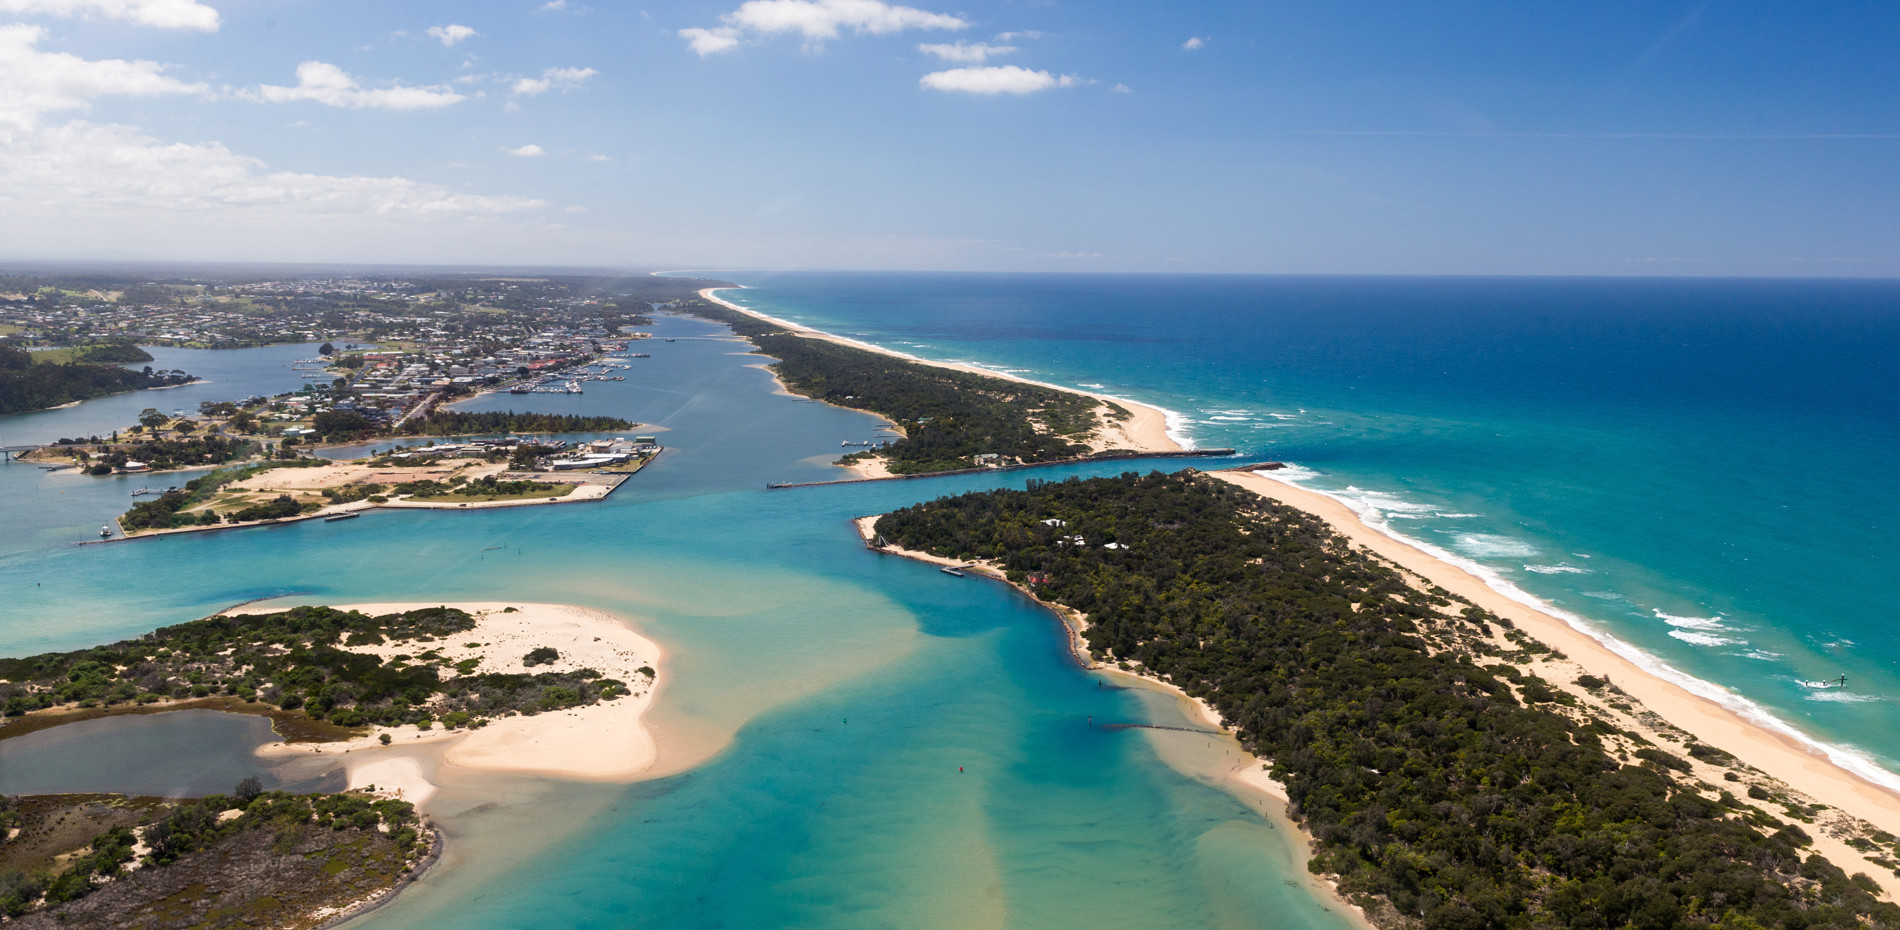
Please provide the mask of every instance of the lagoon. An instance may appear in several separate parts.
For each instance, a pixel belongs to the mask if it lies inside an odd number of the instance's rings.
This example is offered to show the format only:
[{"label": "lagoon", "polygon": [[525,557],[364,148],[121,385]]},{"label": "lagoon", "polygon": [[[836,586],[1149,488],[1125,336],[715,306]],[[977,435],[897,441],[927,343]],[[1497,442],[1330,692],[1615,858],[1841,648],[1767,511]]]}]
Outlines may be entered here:
[{"label": "lagoon", "polygon": [[[0,645],[13,654],[103,642],[268,595],[306,602],[529,600],[583,604],[629,617],[668,651],[660,700],[649,718],[663,750],[657,779],[625,787],[486,777],[447,781],[439,809],[450,843],[445,866],[360,925],[473,927],[674,925],[1340,927],[1345,920],[1310,889],[1292,832],[1258,804],[1218,787],[1224,740],[1089,729],[1087,719],[1188,724],[1178,703],[1138,692],[1105,690],[1067,659],[1056,620],[1006,588],[868,552],[847,521],[937,494],[993,486],[995,475],[768,492],[766,482],[825,478],[843,440],[869,435],[876,419],[780,395],[747,347],[701,321],[662,316],[654,343],[622,382],[589,384],[586,396],[531,398],[539,411],[609,413],[660,426],[668,452],[602,504],[480,512],[379,512],[341,524],[308,523],[99,546],[19,546],[0,560],[0,587],[19,594],[0,614]],[[1118,471],[1107,465],[1040,470],[1037,478]],[[491,395],[475,409],[520,408],[528,398]]]}]

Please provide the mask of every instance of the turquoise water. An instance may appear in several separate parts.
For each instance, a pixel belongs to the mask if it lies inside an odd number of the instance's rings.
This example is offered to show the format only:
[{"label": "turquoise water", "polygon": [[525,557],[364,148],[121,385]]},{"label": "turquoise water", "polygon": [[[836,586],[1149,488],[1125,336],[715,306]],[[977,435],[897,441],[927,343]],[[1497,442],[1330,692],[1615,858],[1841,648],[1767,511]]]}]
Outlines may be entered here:
[{"label": "turquoise water", "polygon": [[[1067,385],[1095,386],[1177,411],[1179,432],[1198,443],[1291,462],[1299,483],[1340,496],[1373,522],[1441,550],[1523,597],[1534,597],[1618,642],[1628,654],[1744,711],[1833,746],[1836,757],[1870,776],[1900,786],[1900,643],[1890,586],[1900,555],[1900,488],[1892,479],[1900,437],[1900,286],[1889,281],[1318,278],[1234,276],[723,274],[753,287],[721,296],[803,323],[933,359],[970,361]],[[1848,690],[1814,691],[1801,681],[1847,674]]]},{"label": "turquoise water", "polygon": [[[1229,745],[1209,736],[1089,729],[1087,720],[1187,723],[1177,703],[1146,694],[1105,689],[1066,658],[1058,622],[1004,587],[865,551],[848,520],[927,497],[988,486],[981,476],[768,492],[766,482],[824,479],[844,440],[869,435],[875,419],[781,395],[746,347],[700,321],[662,318],[657,339],[623,382],[591,384],[583,397],[533,397],[537,410],[610,412],[657,426],[668,451],[603,504],[466,512],[378,512],[341,524],[310,523],[103,545],[8,541],[0,554],[0,649],[12,654],[97,643],[268,595],[307,601],[512,600],[576,603],[628,615],[667,649],[661,698],[648,718],[662,744],[664,777],[637,785],[570,785],[530,778],[448,777],[439,810],[450,841],[446,864],[363,924],[377,927],[949,926],[1344,927],[1309,888],[1293,837],[1261,808],[1213,784]],[[124,506],[122,491],[41,488],[34,469],[3,469],[7,507],[50,525],[84,527],[98,506]],[[66,770],[133,771],[140,749],[88,743],[87,754],[7,746],[39,784]],[[225,752],[233,736],[221,731],[173,739],[175,753]],[[526,398],[497,396],[479,406],[520,406]],[[206,778],[221,784],[233,771],[219,763]],[[1114,470],[1066,468],[1038,476]]]},{"label": "turquoise water", "polygon": [[[449,865],[365,923],[380,926],[1336,926],[1271,817],[1210,783],[1226,747],[1205,736],[1089,730],[1086,718],[1183,723],[1180,707],[1150,694],[1108,691],[1065,662],[1055,622],[1006,589],[863,551],[848,518],[990,483],[980,476],[770,492],[765,482],[823,479],[843,440],[869,437],[874,419],[781,396],[743,347],[701,322],[663,317],[650,359],[581,397],[485,397],[472,407],[611,413],[652,424],[670,451],[603,504],[507,511],[373,513],[361,519],[100,546],[71,545],[128,500],[120,483],[0,467],[0,647],[11,653],[87,645],[266,595],[325,601],[523,599],[587,604],[630,616],[669,650],[661,699],[651,716],[668,775],[636,786],[578,785],[517,778],[449,778],[441,802]],[[755,289],[726,295],[781,315],[927,357],[975,362],[1156,403],[1177,412],[1177,430],[1197,443],[1295,463],[1298,480],[1615,638],[1648,662],[1723,688],[1726,699],[1851,753],[1875,775],[1900,767],[1900,643],[1885,586],[1900,555],[1900,490],[1889,480],[1900,434],[1900,286],[1893,283],[790,274],[738,276]],[[40,772],[129,763],[32,750]],[[1816,693],[1798,681],[1844,673],[1852,688]],[[34,416],[54,436],[86,406]],[[233,736],[210,733],[176,741],[221,750]],[[1105,466],[1039,471],[1038,478],[1121,470]]]}]

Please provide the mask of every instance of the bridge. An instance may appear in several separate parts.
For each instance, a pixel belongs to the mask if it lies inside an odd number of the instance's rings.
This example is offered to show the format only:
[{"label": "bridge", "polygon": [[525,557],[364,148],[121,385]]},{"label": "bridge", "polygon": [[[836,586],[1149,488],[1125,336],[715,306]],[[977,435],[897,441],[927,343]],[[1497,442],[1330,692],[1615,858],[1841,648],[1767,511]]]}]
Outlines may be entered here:
[{"label": "bridge", "polygon": [[40,447],[37,445],[22,445],[18,446],[0,446],[0,461],[11,461],[14,456],[29,452]]}]

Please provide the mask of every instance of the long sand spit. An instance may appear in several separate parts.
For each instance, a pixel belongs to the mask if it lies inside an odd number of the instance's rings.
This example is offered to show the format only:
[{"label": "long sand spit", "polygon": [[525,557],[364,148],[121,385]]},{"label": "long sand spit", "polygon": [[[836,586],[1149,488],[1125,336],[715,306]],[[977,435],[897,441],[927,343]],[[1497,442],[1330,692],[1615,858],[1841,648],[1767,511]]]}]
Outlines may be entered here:
[{"label": "long sand spit", "polygon": [[[1117,405],[1129,411],[1130,417],[1121,421],[1105,420],[1090,444],[1096,451],[1119,449],[1146,453],[1187,451],[1188,447],[1170,435],[1168,413],[1160,408],[1127,399],[1023,378],[1015,375],[966,364],[928,360],[868,343],[809,328],[788,320],[767,315],[720,298],[715,292],[720,288],[707,288],[698,292],[704,299],[787,330],[802,337],[823,340],[919,364],[1023,383],[1090,397],[1105,403]],[[884,477],[887,473],[874,470],[862,472],[863,477]]]},{"label": "long sand spit", "polygon": [[[475,628],[426,645],[441,651],[444,666],[475,657],[480,672],[556,672],[590,668],[630,686],[631,695],[572,710],[492,719],[481,729],[374,728],[368,735],[348,741],[316,744],[273,743],[259,749],[265,757],[346,756],[344,767],[351,789],[374,787],[425,807],[438,788],[430,776],[438,767],[496,773],[536,774],[574,780],[634,781],[654,768],[659,748],[643,720],[657,693],[657,673],[664,655],[657,645],[611,614],[577,606],[519,602],[407,602],[332,605],[373,615],[444,606],[458,608],[478,618]],[[403,642],[343,647],[387,659],[397,653],[418,651],[418,643]],[[543,645],[560,653],[556,663],[525,669],[522,657]],[[249,604],[231,613],[265,613],[283,609],[269,604]],[[392,737],[389,746],[381,744],[383,734]]]},{"label": "long sand spit", "polygon": [[[1510,598],[1461,567],[1365,524],[1348,506],[1332,498],[1252,471],[1219,471],[1208,475],[1315,516],[1354,543],[1411,575],[1414,585],[1428,588],[1434,585],[1509,620],[1521,632],[1558,652],[1526,669],[1575,697],[1582,705],[1659,745],[1694,740],[1728,752],[1752,769],[1745,781],[1802,796],[1829,809],[1810,830],[1814,851],[1850,873],[1863,872],[1879,884],[1889,899],[1900,898],[1900,878],[1846,841],[1877,830],[1900,834],[1900,794],[1858,776],[1797,739],[1754,722],[1712,700],[1690,692],[1619,655],[1599,640],[1557,617]],[[1012,585],[1058,614],[1068,629],[1072,652],[1083,666],[1179,697],[1188,716],[1227,732],[1227,724],[1211,706],[1136,666],[1128,670],[1095,663],[1080,633],[1087,628],[1087,615],[1041,599],[1025,586]],[[1244,760],[1226,773],[1233,789],[1286,802],[1286,789],[1267,773],[1267,761],[1242,754]],[[1006,581],[998,566],[954,560],[886,545],[880,551]],[[1610,680],[1638,705],[1626,710],[1575,683],[1584,674]],[[1693,778],[1705,784],[1725,784],[1723,767],[1699,760],[1690,760]],[[876,515],[854,521],[866,544],[874,544]],[[1774,804],[1746,801],[1771,816],[1781,812]]]},{"label": "long sand spit", "polygon": [[[1618,654],[1598,638],[1562,619],[1507,596],[1467,570],[1364,523],[1347,505],[1333,498],[1274,478],[1265,472],[1221,471],[1209,475],[1318,517],[1360,547],[1511,622],[1525,634],[1560,653],[1564,658],[1535,670],[1554,687],[1562,688],[1589,706],[1603,703],[1574,682],[1579,673],[1607,679],[1672,727],[1705,744],[1721,749],[1810,800],[1889,833],[1900,833],[1900,794],[1870,781],[1832,761],[1818,749],[1791,736],[1751,720],[1713,700],[1691,692]],[[1854,826],[1837,817],[1812,833],[1815,850],[1850,873],[1862,870],[1880,884],[1890,898],[1900,897],[1900,879],[1850,846],[1841,837],[1854,833]],[[1695,774],[1720,785],[1721,774],[1698,762]]]}]

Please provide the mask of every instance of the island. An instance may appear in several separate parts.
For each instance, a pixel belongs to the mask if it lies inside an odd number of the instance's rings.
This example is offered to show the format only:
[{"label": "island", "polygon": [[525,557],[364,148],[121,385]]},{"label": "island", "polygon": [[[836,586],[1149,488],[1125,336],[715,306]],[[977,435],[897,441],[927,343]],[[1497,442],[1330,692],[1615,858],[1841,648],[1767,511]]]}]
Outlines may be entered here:
[{"label": "island", "polygon": [[1279,798],[1312,839],[1311,868],[1381,927],[1853,927],[1900,924],[1900,908],[1880,897],[1899,887],[1900,839],[1868,818],[1892,822],[1892,807],[1845,789],[1796,753],[1681,728],[1694,714],[1673,705],[1661,716],[1630,693],[1655,691],[1634,666],[1601,664],[1599,651],[1559,652],[1504,615],[1525,613],[1479,599],[1441,563],[1383,554],[1359,526],[1349,535],[1252,470],[1209,474],[1189,471],[1052,482],[939,499],[859,522],[873,548],[1005,580],[1057,611],[1071,627],[1080,663],[1183,694],[1260,759],[1234,775]]},{"label": "island", "polygon": [[187,799],[96,794],[41,795],[0,798],[0,920],[23,930],[62,928],[129,930],[241,924],[305,930],[328,926],[384,903],[435,860],[441,838],[409,802],[368,792],[305,795],[263,790],[257,779],[248,777],[226,795]]},{"label": "island", "polygon": [[967,366],[922,361],[772,318],[719,299],[708,287],[697,298],[679,301],[671,309],[723,324],[778,361],[770,367],[785,391],[886,418],[895,437],[846,455],[839,461],[861,478],[905,477],[996,467],[1053,464],[1091,459],[1178,455],[1227,455],[1233,450],[1189,450],[1167,435],[1166,412],[1146,405],[1000,375]]},{"label": "island", "polygon": [[0,660],[0,742],[38,730],[104,716],[207,709],[267,716],[281,740],[268,754],[349,753],[351,785],[395,786],[409,802],[422,803],[432,791],[409,759],[380,759],[371,751],[393,744],[442,743],[448,762],[491,770],[532,771],[601,778],[628,777],[652,765],[654,748],[640,721],[658,680],[659,649],[614,618],[578,607],[522,603],[468,603],[451,605],[378,604],[271,609],[254,605],[94,648]]}]

